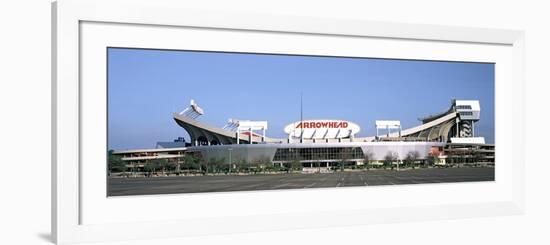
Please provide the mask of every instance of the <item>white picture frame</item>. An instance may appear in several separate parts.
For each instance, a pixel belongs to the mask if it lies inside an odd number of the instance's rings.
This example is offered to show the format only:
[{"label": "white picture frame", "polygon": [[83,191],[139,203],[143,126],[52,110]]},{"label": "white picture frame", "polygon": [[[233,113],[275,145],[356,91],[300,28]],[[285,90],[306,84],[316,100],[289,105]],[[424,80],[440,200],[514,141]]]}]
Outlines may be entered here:
[{"label": "white picture frame", "polygon": [[[343,20],[290,16],[272,16],[250,13],[197,11],[186,9],[184,3],[172,2],[167,7],[161,2],[138,0],[126,5],[117,2],[63,0],[52,4],[52,65],[52,207],[52,238],[57,243],[107,241],[133,239],[147,239],[197,235],[354,225],[519,214],[523,213],[525,205],[524,190],[524,114],[525,106],[523,73],[524,35],[522,31],[367,21]],[[456,201],[463,196],[443,202],[399,204],[399,200],[414,200],[413,195],[405,199],[382,200],[377,203],[388,207],[356,207],[348,209],[333,209],[290,212],[259,209],[239,216],[209,215],[195,215],[186,219],[179,217],[152,220],[147,217],[133,219],[107,215],[103,218],[100,212],[113,203],[101,201],[99,196],[91,196],[85,184],[89,181],[103,181],[84,171],[82,150],[83,115],[81,94],[89,92],[80,82],[86,78],[81,69],[88,69],[91,63],[83,63],[83,41],[108,45],[109,36],[101,40],[89,39],[81,28],[88,23],[132,26],[137,29],[163,27],[226,32],[237,31],[251,33],[260,32],[266,35],[278,35],[309,36],[313,38],[376,39],[382,42],[400,41],[423,42],[436,42],[449,45],[460,44],[474,45],[479,48],[502,47],[509,52],[503,59],[507,59],[506,77],[495,76],[504,86],[496,90],[496,98],[515,97],[514,101],[498,107],[506,107],[507,114],[497,107],[497,141],[505,142],[496,149],[514,149],[506,154],[506,172],[500,176],[497,172],[495,185],[474,184],[456,186],[457,190],[498,190],[500,194],[490,200],[472,196],[471,200]],[[355,200],[350,196],[360,194],[365,189],[351,188],[345,191],[325,190],[314,192],[283,191],[266,194],[259,192],[193,195],[193,199],[183,195],[153,196],[146,199],[130,199],[149,206],[164,202],[184,203],[192,199],[195,205],[205,204],[207,199],[219,199],[228,202],[235,199],[252,200],[248,198],[260,196],[266,199],[299,200],[300,196],[333,195],[343,200]],[[373,190],[379,192],[399,193],[398,188],[413,193],[422,189],[429,189],[435,193],[444,193],[441,187],[412,186]],[[408,58],[429,59],[430,55],[409,53]],[[474,53],[468,61],[486,61],[482,54],[477,58]],[[122,198],[117,201],[122,206],[129,200]],[[91,210],[90,206],[97,206],[94,214],[84,210]],[[86,222],[87,217],[99,217],[91,222]],[[505,127],[507,134],[498,133]],[[442,188],[455,188],[453,184]],[[450,60],[453,54],[449,51]],[[438,56],[442,59],[448,56]]]}]

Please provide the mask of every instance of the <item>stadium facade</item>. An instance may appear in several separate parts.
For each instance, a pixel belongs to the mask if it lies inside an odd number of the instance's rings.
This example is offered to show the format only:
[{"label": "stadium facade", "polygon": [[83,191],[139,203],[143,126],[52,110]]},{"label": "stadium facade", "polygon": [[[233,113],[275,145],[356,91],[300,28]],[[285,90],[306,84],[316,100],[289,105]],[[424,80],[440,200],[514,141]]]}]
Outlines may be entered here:
[{"label": "stadium facade", "polygon": [[360,126],[352,122],[336,119],[314,120],[302,120],[288,124],[284,129],[289,137],[283,138],[272,138],[267,136],[268,122],[230,119],[223,127],[212,126],[199,120],[200,116],[204,114],[204,110],[191,100],[190,106],[180,113],[173,113],[173,120],[189,134],[191,142],[182,147],[120,151],[114,152],[123,156],[123,160],[135,163],[143,162],[155,158],[166,158],[181,162],[185,154],[195,154],[208,161],[224,161],[231,165],[239,163],[253,164],[266,162],[283,165],[298,161],[306,168],[318,162],[320,166],[330,167],[342,163],[354,165],[360,165],[368,161],[373,164],[379,164],[391,157],[395,164],[399,164],[409,155],[413,153],[415,160],[424,161],[432,156],[438,164],[452,163],[458,159],[494,164],[494,145],[486,144],[484,138],[475,136],[475,124],[480,118],[480,105],[478,100],[452,100],[450,108],[440,113],[420,118],[421,124],[413,128],[402,129],[399,121],[379,120],[375,122],[376,136],[359,136]]}]

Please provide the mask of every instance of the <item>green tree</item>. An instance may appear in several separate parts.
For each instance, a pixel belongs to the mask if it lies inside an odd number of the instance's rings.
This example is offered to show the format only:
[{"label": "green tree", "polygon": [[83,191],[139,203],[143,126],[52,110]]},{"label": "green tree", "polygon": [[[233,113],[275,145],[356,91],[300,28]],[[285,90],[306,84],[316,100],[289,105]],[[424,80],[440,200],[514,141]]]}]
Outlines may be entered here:
[{"label": "green tree", "polygon": [[263,156],[258,158],[253,161],[254,165],[255,166],[260,168],[260,170],[266,172],[266,171],[270,171],[273,169],[273,165],[269,157]]},{"label": "green tree", "polygon": [[229,166],[227,163],[227,159],[226,161],[225,157],[220,157],[222,158],[217,159],[216,165],[217,165],[220,170],[220,171],[224,171],[227,167],[228,170]]},{"label": "green tree", "polygon": [[364,151],[364,155],[363,159],[364,163],[364,167],[366,167],[367,171],[370,167],[370,162],[374,159],[374,155],[372,151],[368,150],[365,153]]},{"label": "green tree", "polygon": [[406,156],[405,159],[405,164],[412,167],[413,169],[415,168],[415,164],[417,160],[420,156],[419,152],[417,151],[409,151]]},{"label": "green tree", "polygon": [[121,156],[113,154],[114,152],[113,150],[109,150],[108,153],[108,168],[110,172],[118,172],[124,174],[126,173],[127,167],[125,161],[123,161]]},{"label": "green tree", "polygon": [[291,161],[290,162],[290,170],[302,170],[303,166],[301,162],[301,158],[299,152],[296,150],[295,150],[292,156],[293,156]]},{"label": "green tree", "polygon": [[154,174],[159,167],[158,163],[157,161],[149,160],[151,161],[147,161],[144,166],[144,170],[146,171],[146,175],[150,177],[151,176]]},{"label": "green tree", "polygon": [[212,173],[213,172],[218,173],[222,169],[227,167],[225,163],[226,162],[224,158],[210,158],[209,162],[209,166],[211,166]]},{"label": "green tree", "polygon": [[188,173],[191,169],[195,170],[199,169],[198,162],[198,158],[192,154],[185,154],[184,158],[183,159],[184,169],[185,167],[188,171]]},{"label": "green tree", "polygon": [[277,170],[277,169],[274,163],[272,162],[270,157],[265,156],[263,157],[262,158],[262,163],[264,167],[264,169],[270,172]]},{"label": "green tree", "polygon": [[147,161],[146,166],[149,165],[151,166],[148,168],[152,168],[155,173],[158,170],[160,170],[162,175],[165,175],[167,170],[169,170],[170,166],[171,166],[170,162],[166,159],[165,159],[159,158],[161,159],[152,159]]},{"label": "green tree", "polygon": [[211,170],[214,174],[216,172],[218,168],[217,169],[218,165],[217,167],[217,162],[216,158],[211,158],[208,160],[208,164],[211,168]]},{"label": "green tree", "polygon": [[173,163],[175,167],[175,170],[178,175],[181,173],[181,161],[177,158],[175,158]]},{"label": "green tree", "polygon": [[234,162],[236,166],[236,171],[241,172],[248,172],[249,170],[249,164],[243,159],[239,159],[241,160],[235,160]]},{"label": "green tree", "polygon": [[201,157],[200,159],[199,157],[199,164],[200,168],[199,170],[204,174],[202,175],[207,174],[208,174],[210,170],[210,166],[209,161],[208,161],[205,159]]},{"label": "green tree", "polygon": [[390,166],[391,169],[393,169],[393,165],[392,164],[398,160],[398,156],[399,157],[397,152],[389,151],[388,151],[384,158],[384,162],[383,162],[385,167]]},{"label": "green tree", "polygon": [[437,157],[431,154],[429,155],[428,155],[426,159],[427,167],[432,166],[434,166],[437,160]]}]

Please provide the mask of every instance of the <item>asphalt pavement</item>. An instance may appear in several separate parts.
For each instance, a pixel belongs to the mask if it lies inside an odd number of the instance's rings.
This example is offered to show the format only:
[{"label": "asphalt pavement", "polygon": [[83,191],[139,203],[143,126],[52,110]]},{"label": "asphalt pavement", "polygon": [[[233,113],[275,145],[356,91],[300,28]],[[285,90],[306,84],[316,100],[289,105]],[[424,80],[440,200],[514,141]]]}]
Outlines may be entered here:
[{"label": "asphalt pavement", "polygon": [[327,173],[304,174],[300,173],[286,174],[227,175],[207,176],[185,176],[140,178],[108,178],[108,184],[109,196],[164,194],[214,192],[268,190],[310,188],[317,188],[363,186],[439,183],[483,181],[494,181],[494,168],[489,167],[479,168],[443,168],[404,170],[399,171],[387,170],[350,171]]}]

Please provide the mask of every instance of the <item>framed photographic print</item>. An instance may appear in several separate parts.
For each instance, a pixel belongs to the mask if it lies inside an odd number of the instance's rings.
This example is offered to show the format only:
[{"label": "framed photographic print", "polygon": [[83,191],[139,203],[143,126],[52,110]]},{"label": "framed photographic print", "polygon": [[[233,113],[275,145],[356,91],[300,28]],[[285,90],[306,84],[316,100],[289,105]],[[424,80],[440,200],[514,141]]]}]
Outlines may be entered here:
[{"label": "framed photographic print", "polygon": [[[494,130],[494,63],[383,59],[275,54],[148,49],[107,47],[107,95],[108,180],[108,196],[318,188],[483,181],[494,181],[495,159]],[[201,120],[212,113],[211,119],[220,117],[257,118],[262,120],[233,119],[223,120],[224,125],[218,127]],[[433,110],[438,103],[442,112],[424,117],[417,123],[417,116],[407,120],[408,115]],[[169,111],[181,103],[181,96],[191,103],[179,112]],[[198,105],[199,98],[203,104],[220,107],[209,110]],[[405,116],[402,128],[402,120],[374,120],[378,118],[399,118]],[[163,136],[169,140],[171,136],[179,136],[173,141],[161,141]],[[453,99],[460,96],[471,100]]]},{"label": "framed photographic print", "polygon": [[426,220],[520,214],[524,209],[523,94],[523,35],[521,31],[380,22],[185,10],[184,4],[175,3],[169,7],[145,1],[134,1],[131,6],[101,1],[67,1],[53,3],[53,159],[52,233],[57,243],[154,238]]}]

